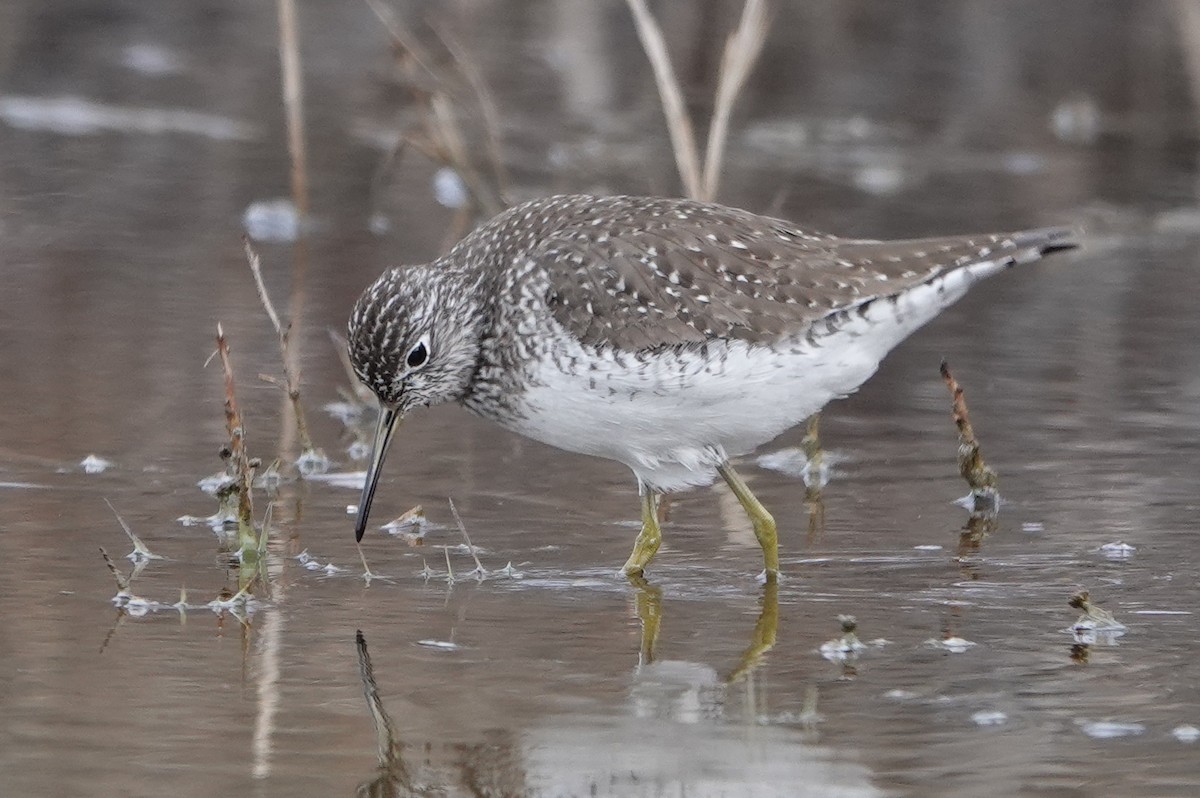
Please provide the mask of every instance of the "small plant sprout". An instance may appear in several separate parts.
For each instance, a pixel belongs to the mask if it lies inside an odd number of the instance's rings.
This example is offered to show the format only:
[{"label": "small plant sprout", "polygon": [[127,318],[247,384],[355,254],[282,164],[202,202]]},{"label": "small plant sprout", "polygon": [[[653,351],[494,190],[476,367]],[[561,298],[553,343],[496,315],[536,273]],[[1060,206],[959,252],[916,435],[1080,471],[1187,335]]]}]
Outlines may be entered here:
[{"label": "small plant sprout", "polygon": [[253,597],[250,593],[248,587],[243,587],[231,596],[220,595],[216,598],[209,602],[206,606],[218,613],[224,610],[244,609],[251,612],[255,601]]},{"label": "small plant sprout", "polygon": [[475,563],[475,568],[465,576],[473,576],[481,580],[486,577],[488,572],[482,565],[471,542],[465,526],[458,512],[452,499],[448,497],[449,506],[456,523],[466,542],[467,548]]},{"label": "small plant sprout", "polygon": [[236,400],[234,377],[227,340],[219,322],[217,328],[217,351],[221,360],[225,386],[224,408],[229,444],[221,452],[233,481],[232,493],[222,498],[222,508],[232,505],[233,497],[236,493],[236,518],[238,529],[238,549],[252,548],[255,537],[253,526],[253,511],[251,499],[251,488],[253,480],[253,467],[245,446],[245,431]]},{"label": "small plant sprout", "polygon": [[446,581],[453,586],[455,580],[449,555],[449,547],[443,547],[443,552],[446,560],[447,570]]},{"label": "small plant sprout", "polygon": [[523,578],[524,574],[514,568],[513,564],[510,560],[504,567],[494,572],[497,575],[503,576],[514,579],[518,579]]},{"label": "small plant sprout", "polygon": [[833,662],[843,662],[855,660],[866,647],[859,639],[856,633],[857,623],[855,616],[843,614],[838,616],[838,620],[842,633],[840,637],[832,639],[821,645],[820,650],[821,655],[826,659]]},{"label": "small plant sprout", "polygon": [[423,567],[418,573],[426,582],[431,578],[436,575],[435,571],[429,567],[426,559],[422,557]]},{"label": "small plant sprout", "polygon": [[261,489],[270,493],[277,491],[283,480],[280,470],[281,466],[281,460],[277,457],[264,469],[256,476],[253,482],[253,487]]},{"label": "small plant sprout", "polygon": [[134,550],[126,556],[130,561],[135,563],[144,562],[155,559],[164,559],[161,556],[153,553],[149,549],[131,529],[123,519],[109,500],[105,497],[104,501],[117,519],[122,528],[134,546]]},{"label": "small plant sprout", "polygon": [[1114,632],[1123,631],[1127,628],[1115,619],[1112,613],[1092,603],[1090,599],[1089,591],[1081,590],[1073,595],[1068,601],[1068,605],[1082,613],[1072,626],[1072,631],[1076,633],[1087,632]]}]

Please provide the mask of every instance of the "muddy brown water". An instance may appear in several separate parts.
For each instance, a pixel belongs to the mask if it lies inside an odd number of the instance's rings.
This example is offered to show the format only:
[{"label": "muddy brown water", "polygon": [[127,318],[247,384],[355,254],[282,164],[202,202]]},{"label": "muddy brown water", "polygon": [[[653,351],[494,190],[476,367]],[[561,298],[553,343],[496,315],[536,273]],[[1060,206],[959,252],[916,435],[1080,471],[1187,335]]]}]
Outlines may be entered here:
[{"label": "muddy brown water", "polygon": [[[202,605],[237,583],[208,528],[175,520],[216,510],[195,483],[216,470],[224,435],[219,368],[206,364],[218,320],[229,334],[252,451],[270,460],[287,435],[279,392],[254,376],[279,371],[278,353],[239,250],[245,209],[289,192],[270,3],[11,2],[0,13],[0,795],[1039,796],[1182,796],[1199,794],[1200,618],[1197,475],[1200,458],[1200,248],[1195,115],[1187,76],[1195,33],[1186,4],[1058,3],[784,4],[736,117],[722,198],[845,234],[892,236],[1066,223],[1088,228],[1086,250],[995,278],[902,345],[859,394],[829,407],[820,427],[833,478],[822,492],[823,522],[796,474],[745,462],[747,480],[780,522],[785,579],[775,595],[755,584],[761,558],[731,496],[716,488],[678,496],[648,588],[614,578],[635,534],[636,490],[622,466],[543,448],[448,406],[413,415],[398,434],[374,511],[379,524],[419,503],[433,522],[421,548],[373,530],[363,547],[376,579],[367,583],[351,535],[354,488],[307,480],[281,488],[269,558],[271,593],[247,616],[202,608],[119,613],[99,546],[118,558],[130,548],[105,498],[158,555],[133,581],[134,592],[156,602]],[[340,471],[356,471],[339,424],[319,409],[346,383],[325,329],[341,328],[356,293],[386,265],[435,255],[453,219],[433,198],[434,168],[415,155],[378,178],[387,138],[408,121],[383,30],[367,6],[301,4],[314,210],[297,332],[312,431]],[[448,3],[438,12],[474,56],[502,111],[506,159],[519,197],[561,190],[678,192],[653,89],[622,3]],[[1006,502],[990,535],[966,547],[948,395],[936,369],[943,356],[954,366]],[[734,2],[660,8],[689,96],[702,115]],[[491,576],[447,583],[443,547],[461,544],[446,499],[452,496]],[[1126,626],[1124,635],[1079,643],[1067,599],[1081,588]],[[293,294],[291,245],[262,243],[268,285],[282,308]],[[850,613],[867,648],[851,663],[821,656]],[[800,429],[763,449],[768,456],[801,445]],[[433,4],[402,3],[396,13],[419,21]],[[463,550],[449,549],[460,578],[474,566]],[[100,474],[79,465],[91,453],[112,463]],[[374,680],[364,682],[360,629]]]}]

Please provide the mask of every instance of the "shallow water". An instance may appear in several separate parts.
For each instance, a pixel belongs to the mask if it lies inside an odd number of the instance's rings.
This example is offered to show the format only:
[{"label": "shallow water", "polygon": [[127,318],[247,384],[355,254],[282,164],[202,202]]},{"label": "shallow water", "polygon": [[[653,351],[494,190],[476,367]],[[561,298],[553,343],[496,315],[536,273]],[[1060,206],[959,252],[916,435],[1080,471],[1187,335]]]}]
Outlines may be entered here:
[{"label": "shallow water", "polygon": [[[273,509],[269,591],[248,615],[201,606],[238,584],[209,529],[175,520],[216,510],[195,483],[220,468],[222,375],[209,358],[218,321],[229,335],[252,452],[267,459],[295,445],[278,390],[253,378],[280,372],[278,350],[240,252],[243,214],[251,203],[288,196],[288,164],[278,100],[274,10],[265,4],[13,2],[0,11],[0,595],[0,795],[252,795],[989,796],[1196,795],[1200,758],[1186,728],[1200,726],[1200,603],[1196,476],[1200,462],[1200,217],[1185,5],[1114,3],[830,3],[778,9],[763,61],[737,110],[722,199],[846,234],[892,236],[1065,223],[1087,228],[1086,249],[992,279],[900,347],[859,394],[828,407],[820,430],[833,473],[817,508],[797,475],[744,462],[745,477],[780,522],[785,579],[775,592],[755,584],[761,556],[733,498],[716,488],[678,496],[648,587],[614,578],[635,534],[636,491],[622,466],[545,449],[448,406],[413,416],[398,433],[374,512],[379,524],[420,503],[431,521],[422,547],[373,530],[363,548],[375,579],[365,581],[351,531],[356,489],[315,480],[285,483]],[[434,167],[413,153],[379,179],[383,140],[408,122],[384,31],[367,6],[302,8],[313,215],[302,282],[289,244],[260,244],[269,287],[281,308],[300,308],[296,330],[312,433],[343,471],[355,471],[340,424],[320,411],[346,383],[325,328],[341,329],[357,292],[389,263],[429,259],[445,244],[453,216],[433,199]],[[677,193],[658,105],[622,3],[448,3],[442,18],[471,52],[502,110],[506,160],[519,198],[560,190]],[[1007,501],[983,541],[965,540],[949,398],[937,368],[945,356],[966,390],[974,424]],[[663,11],[680,72],[702,112],[735,3]],[[116,610],[102,546],[128,575],[128,543],[105,498],[157,555],[131,583],[136,595],[170,606],[185,586],[191,609]],[[1068,599],[1083,588],[1127,628],[1081,645]],[[844,614],[854,614],[865,649],[849,663],[822,657]],[[490,575],[476,580],[446,500],[452,497]],[[91,453],[112,463],[98,474],[79,465]],[[800,446],[797,429],[760,454]],[[429,7],[403,3],[399,16],[418,21]]]}]

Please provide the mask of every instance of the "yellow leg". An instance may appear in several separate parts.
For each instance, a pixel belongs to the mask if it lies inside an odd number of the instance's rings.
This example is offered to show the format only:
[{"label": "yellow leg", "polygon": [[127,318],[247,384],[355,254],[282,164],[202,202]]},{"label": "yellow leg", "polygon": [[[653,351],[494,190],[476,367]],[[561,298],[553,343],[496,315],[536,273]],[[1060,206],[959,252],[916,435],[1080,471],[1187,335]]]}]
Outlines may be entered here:
[{"label": "yellow leg", "polygon": [[752,522],[755,534],[763,553],[765,568],[764,575],[768,583],[777,580],[779,572],[778,540],[776,524],[772,516],[754,495],[746,484],[727,462],[718,466],[718,471],[732,490]]},{"label": "yellow leg", "polygon": [[651,488],[642,486],[641,493],[642,527],[635,542],[633,551],[621,571],[627,576],[634,577],[642,576],[645,569],[661,545],[662,535],[657,515],[658,495]]}]

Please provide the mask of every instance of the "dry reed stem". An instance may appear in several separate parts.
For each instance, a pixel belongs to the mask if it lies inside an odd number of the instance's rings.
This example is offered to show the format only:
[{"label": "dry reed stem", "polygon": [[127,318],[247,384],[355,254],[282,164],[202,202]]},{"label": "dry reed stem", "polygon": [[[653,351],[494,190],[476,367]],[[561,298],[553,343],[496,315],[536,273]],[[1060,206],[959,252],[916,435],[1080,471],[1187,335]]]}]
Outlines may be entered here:
[{"label": "dry reed stem", "polygon": [[[400,141],[415,148],[431,161],[455,171],[465,184],[475,209],[487,215],[495,215],[505,208],[508,178],[504,168],[500,143],[499,111],[479,71],[463,46],[446,30],[436,25],[431,25],[454,61],[455,72],[472,91],[484,122],[487,149],[494,186],[474,167],[456,112],[457,104],[449,87],[454,83],[416,39],[379,0],[364,0],[387,30],[398,48],[408,55],[429,83],[413,90],[414,99],[422,108],[423,139],[405,132]],[[397,160],[403,149],[389,153],[376,178],[380,177],[386,167]]]},{"label": "dry reed stem", "polygon": [[504,206],[474,167],[467,152],[466,142],[456,116],[453,103],[447,93],[438,90],[429,100],[434,141],[444,149],[446,164],[455,170],[463,180],[478,206],[490,217],[502,211]]},{"label": "dry reed stem", "polygon": [[296,12],[294,0],[277,0],[277,8],[279,31],[279,47],[282,83],[281,87],[286,116],[289,155],[291,160],[291,181],[294,203],[302,223],[307,216],[309,208],[306,143],[304,133],[303,89],[301,77],[301,65],[298,42]]},{"label": "dry reed stem", "polygon": [[963,390],[952,375],[947,362],[943,360],[940,367],[940,372],[952,395],[953,416],[959,435],[958,462],[961,474],[977,497],[991,497],[995,496],[998,479],[996,473],[985,463],[971,424]]},{"label": "dry reed stem", "polygon": [[[261,269],[261,259],[248,238],[243,236],[244,249],[260,300],[278,336],[285,377],[285,390],[292,404],[302,448],[306,452],[314,452],[315,448],[309,435],[299,387],[299,378],[296,372],[295,359],[290,351],[291,330],[283,327],[265,285]],[[276,382],[273,378],[267,377],[267,381]]]},{"label": "dry reed stem", "polygon": [[702,198],[704,182],[702,178],[701,165],[692,122],[685,105],[679,82],[671,63],[662,31],[642,0],[627,0],[627,4],[632,12],[640,42],[652,66],[678,169],[685,193],[690,197],[698,199]]},{"label": "dry reed stem", "polygon": [[412,57],[417,64],[430,76],[436,79],[438,74],[433,65],[432,59],[419,42],[400,22],[387,6],[377,0],[364,0],[397,44]]},{"label": "dry reed stem", "polygon": [[718,191],[732,109],[761,52],[767,34],[769,13],[766,0],[747,0],[737,27],[727,40],[723,54],[702,167],[692,121],[684,103],[682,90],[672,65],[661,29],[642,0],[627,0],[639,38],[653,69],[681,181],[688,197],[705,201],[714,201]]},{"label": "dry reed stem", "polygon": [[493,177],[502,206],[508,204],[507,196],[510,179],[504,164],[501,140],[501,127],[498,107],[477,65],[467,50],[452,32],[438,24],[433,28],[446,47],[473,91],[484,121],[485,139],[493,172]]},{"label": "dry reed stem", "polygon": [[766,38],[768,26],[767,6],[765,0],[747,0],[737,29],[727,40],[722,59],[714,109],[708,133],[703,177],[702,198],[711,201],[716,199],[732,107],[759,57]]},{"label": "dry reed stem", "polygon": [[[276,0],[279,34],[279,47],[281,75],[281,99],[284,105],[291,179],[292,201],[298,217],[299,235],[293,250],[292,286],[289,304],[289,314],[292,331],[296,331],[303,316],[305,276],[307,269],[307,249],[304,232],[310,208],[302,71],[295,0]],[[285,354],[285,368],[296,385],[299,381],[299,352],[294,348],[290,348]],[[291,426],[287,422],[288,405],[285,401],[280,442],[280,453],[292,450]],[[297,409],[297,427],[302,427],[304,422]],[[311,442],[301,440],[306,450],[311,450]],[[299,408],[293,399],[292,408]]]}]

